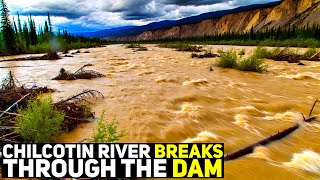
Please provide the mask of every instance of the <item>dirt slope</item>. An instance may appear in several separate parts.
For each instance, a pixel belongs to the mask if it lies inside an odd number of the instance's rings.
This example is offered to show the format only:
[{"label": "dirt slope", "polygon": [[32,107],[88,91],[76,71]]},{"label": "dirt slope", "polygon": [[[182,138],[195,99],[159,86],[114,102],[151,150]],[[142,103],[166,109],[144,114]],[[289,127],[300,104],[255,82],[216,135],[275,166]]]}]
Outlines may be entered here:
[{"label": "dirt slope", "polygon": [[226,15],[222,17],[214,19],[208,19],[196,24],[192,24],[176,26],[169,29],[163,29],[152,31],[147,31],[137,35],[118,37],[111,37],[105,38],[111,40],[151,40],[169,38],[182,38],[212,35],[218,33],[224,33],[229,31],[236,32],[243,32],[248,31],[252,28],[257,31],[275,27],[286,27],[291,26],[302,27],[308,25],[312,25],[316,23],[320,23],[320,0],[284,0],[281,4],[275,7],[259,9]]}]

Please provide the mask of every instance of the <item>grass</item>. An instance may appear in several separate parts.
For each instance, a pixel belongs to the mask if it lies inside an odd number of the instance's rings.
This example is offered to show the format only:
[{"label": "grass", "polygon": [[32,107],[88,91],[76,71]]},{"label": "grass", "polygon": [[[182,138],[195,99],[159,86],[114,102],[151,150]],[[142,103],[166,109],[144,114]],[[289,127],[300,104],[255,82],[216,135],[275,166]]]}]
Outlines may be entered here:
[{"label": "grass", "polygon": [[220,59],[216,62],[215,66],[225,68],[236,69],[242,71],[258,72],[261,73],[267,71],[267,66],[264,60],[263,60],[258,56],[261,54],[255,54],[248,58],[241,60],[239,60],[237,54],[235,50],[231,50],[226,52],[220,53]]},{"label": "grass", "polygon": [[238,65],[237,69],[241,71],[245,71],[258,72],[260,73],[268,71],[267,70],[267,66],[264,60],[260,59],[255,56],[251,56],[251,57],[241,60],[238,64]]},{"label": "grass", "polygon": [[264,58],[271,59],[278,55],[281,51],[280,48],[274,48],[270,50],[269,50],[266,48],[258,46],[254,51],[253,57],[254,55],[257,58]]},{"label": "grass", "polygon": [[198,46],[185,43],[163,43],[159,45],[159,47],[164,48],[173,48],[177,50],[177,51],[181,51],[196,52],[201,52],[203,47],[202,46]]},{"label": "grass", "polygon": [[232,50],[231,51],[227,51],[227,52],[220,53],[220,59],[216,62],[215,66],[219,67],[226,68],[236,69],[238,66],[238,58],[236,52],[237,51]]},{"label": "grass", "polygon": [[309,58],[316,54],[318,51],[316,48],[310,48],[304,53],[304,57],[305,56]]}]

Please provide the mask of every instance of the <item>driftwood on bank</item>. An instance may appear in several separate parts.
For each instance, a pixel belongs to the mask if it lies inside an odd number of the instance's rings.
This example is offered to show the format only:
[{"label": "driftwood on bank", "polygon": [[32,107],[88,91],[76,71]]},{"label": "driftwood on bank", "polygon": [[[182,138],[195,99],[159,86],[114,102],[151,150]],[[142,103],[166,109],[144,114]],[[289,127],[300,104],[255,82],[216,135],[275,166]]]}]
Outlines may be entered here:
[{"label": "driftwood on bank", "polygon": [[205,58],[213,58],[220,57],[220,55],[212,53],[211,51],[206,51],[206,52],[202,54],[192,53],[191,56],[193,58],[200,58],[198,59]]},{"label": "driftwood on bank", "polygon": [[81,102],[85,101],[86,98],[95,98],[100,99],[98,98],[104,99],[104,97],[102,93],[98,91],[94,90],[92,90],[88,89],[90,90],[85,90],[82,92],[78,94],[74,95],[70,97],[65,100],[62,100],[57,103],[57,104],[70,103],[70,102],[74,103]]},{"label": "driftwood on bank", "polygon": [[[15,143],[24,141],[15,131],[16,127],[16,117],[20,116],[22,115],[17,114],[18,105],[20,109],[24,109],[27,105],[29,101],[37,99],[37,95],[41,93],[52,92],[52,90],[46,87],[37,87],[27,88],[19,83],[12,73],[10,72],[7,78],[3,82],[0,86],[0,119],[1,123],[0,130],[0,142],[11,142]],[[85,99],[92,98],[105,98],[99,91],[93,90],[85,90],[85,91],[66,99],[52,105],[59,110],[63,111],[65,114],[64,121],[62,124],[62,129],[66,131],[70,131],[82,123],[87,123],[89,122],[88,118],[94,118],[94,114],[91,109],[85,104],[89,102]]]},{"label": "driftwood on bank", "polygon": [[71,73],[67,71],[63,68],[60,69],[60,72],[58,76],[52,79],[55,80],[69,80],[86,79],[90,79],[102,77],[104,77],[106,76],[96,71],[90,70],[86,70],[83,68],[90,66],[94,66],[91,64],[87,64],[82,67],[75,72],[73,73]]},{"label": "driftwood on bank", "polygon": [[290,48],[288,47],[286,47],[276,56],[270,59],[274,59],[276,61],[285,61],[289,63],[300,63],[298,64],[302,65],[304,64],[299,61],[303,60],[318,61],[320,60],[320,52],[317,53],[310,57],[304,56],[306,55],[292,54],[288,54],[284,53]]},{"label": "driftwood on bank", "polygon": [[318,52],[312,56],[311,55],[310,60],[319,61],[320,59],[320,51]]},{"label": "driftwood on bank", "polygon": [[[24,107],[27,105],[27,101],[33,98],[38,95],[38,94],[43,93],[53,92],[54,90],[47,87],[35,86],[28,88],[23,85],[20,85],[19,81],[18,81],[10,71],[6,79],[5,78],[0,86],[0,110],[5,110],[18,101],[20,102],[18,103],[19,107]],[[23,97],[27,95],[27,94],[31,94],[27,96],[27,97],[20,101],[19,100]]]},{"label": "driftwood on bank", "polygon": [[63,129],[69,130],[69,131],[73,129],[82,123],[86,123],[90,122],[86,119],[90,118],[94,118],[94,114],[89,107],[84,104],[84,102],[89,103],[87,100],[89,98],[103,99],[105,97],[99,91],[93,90],[84,90],[84,91],[78,94],[72,96],[64,100],[62,100],[54,104],[55,107],[60,110],[64,112],[65,112],[65,120],[63,124]]},{"label": "driftwood on bank", "polygon": [[51,52],[50,52],[42,56],[33,56],[18,58],[13,59],[1,60],[0,62],[16,61],[25,61],[40,60],[56,60],[61,59],[57,52],[55,51]]}]

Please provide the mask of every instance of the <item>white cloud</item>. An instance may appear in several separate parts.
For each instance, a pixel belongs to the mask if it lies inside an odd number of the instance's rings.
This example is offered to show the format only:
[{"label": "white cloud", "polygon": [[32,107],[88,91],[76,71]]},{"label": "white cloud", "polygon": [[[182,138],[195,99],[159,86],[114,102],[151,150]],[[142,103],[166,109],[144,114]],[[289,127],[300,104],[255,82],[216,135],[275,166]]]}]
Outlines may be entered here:
[{"label": "white cloud", "polygon": [[98,0],[94,1],[90,0],[6,0],[13,16],[18,10],[22,15],[22,19],[26,19],[26,15],[32,13],[37,25],[42,25],[46,19],[47,12],[50,12],[53,23],[56,29],[59,28],[67,28],[71,31],[90,31],[128,25],[143,25],[153,21],[178,19],[207,12],[234,8],[242,5],[271,2],[277,0],[253,0],[249,1],[243,0],[197,0],[197,2],[188,0],[118,0],[114,1],[106,0]]}]

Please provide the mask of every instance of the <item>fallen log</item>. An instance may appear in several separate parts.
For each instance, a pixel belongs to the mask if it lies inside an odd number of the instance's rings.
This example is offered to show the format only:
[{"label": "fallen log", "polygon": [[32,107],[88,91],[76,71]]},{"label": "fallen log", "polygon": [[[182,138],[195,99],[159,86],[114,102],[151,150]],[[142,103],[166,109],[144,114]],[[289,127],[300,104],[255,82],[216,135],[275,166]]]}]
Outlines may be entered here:
[{"label": "fallen log", "polygon": [[5,67],[0,67],[2,69],[6,69],[15,68],[28,67],[34,67],[32,66],[3,66]]},{"label": "fallen log", "polygon": [[320,56],[320,51],[318,52],[311,57],[310,56],[310,60],[319,60]]},{"label": "fallen log", "polygon": [[221,57],[217,54],[215,54],[210,51],[207,51],[203,54],[199,54],[193,53],[191,54],[191,58],[200,58],[198,59],[207,58],[212,58]]},{"label": "fallen log", "polygon": [[18,61],[25,61],[40,60],[56,60],[61,59],[56,51],[52,51],[54,52],[50,52],[42,56],[31,56],[27,57],[19,58],[12,59],[0,60],[0,62]]},{"label": "fallen log", "polygon": [[[224,158],[225,161],[233,160],[238,158],[242,157],[251,153],[253,153],[254,149],[259,146],[264,146],[269,144],[274,141],[279,140],[287,136],[297,130],[301,125],[302,124],[298,124],[294,126],[284,130],[263,140],[251,145],[237,151],[233,153],[226,155]],[[308,123],[315,121],[317,119],[313,117],[306,120],[304,121]]]},{"label": "fallen log", "polygon": [[3,113],[8,115],[17,116],[23,116],[21,115],[16,113],[12,113],[3,111],[0,111],[0,113]]},{"label": "fallen log", "polygon": [[78,123],[89,123],[90,121],[86,119],[74,118],[69,116],[65,116],[66,119],[74,121]]},{"label": "fallen log", "polygon": [[18,103],[25,99],[26,98],[30,95],[30,93],[24,96],[16,102],[13,104],[0,115],[0,118],[8,112],[14,107],[18,105]]},{"label": "fallen log", "polygon": [[10,133],[9,133],[0,137],[0,139],[6,138],[13,135],[17,135],[17,133],[16,132],[12,132]]},{"label": "fallen log", "polygon": [[276,61],[285,61],[289,63],[299,63],[299,65],[300,65],[304,64],[299,61],[301,60],[308,60],[309,58],[305,56],[296,54],[288,54],[284,53],[289,49],[289,47],[285,47],[278,55],[270,59],[274,59]]},{"label": "fallen log", "polygon": [[14,143],[18,143],[20,142],[10,139],[2,138],[1,141],[4,142]]},{"label": "fallen log", "polygon": [[284,54],[284,52],[288,49],[290,48],[288,47],[286,47],[281,51],[280,52],[276,57],[278,57]]},{"label": "fallen log", "polygon": [[0,130],[7,130],[14,129],[18,129],[18,127],[10,126],[0,126]]}]

